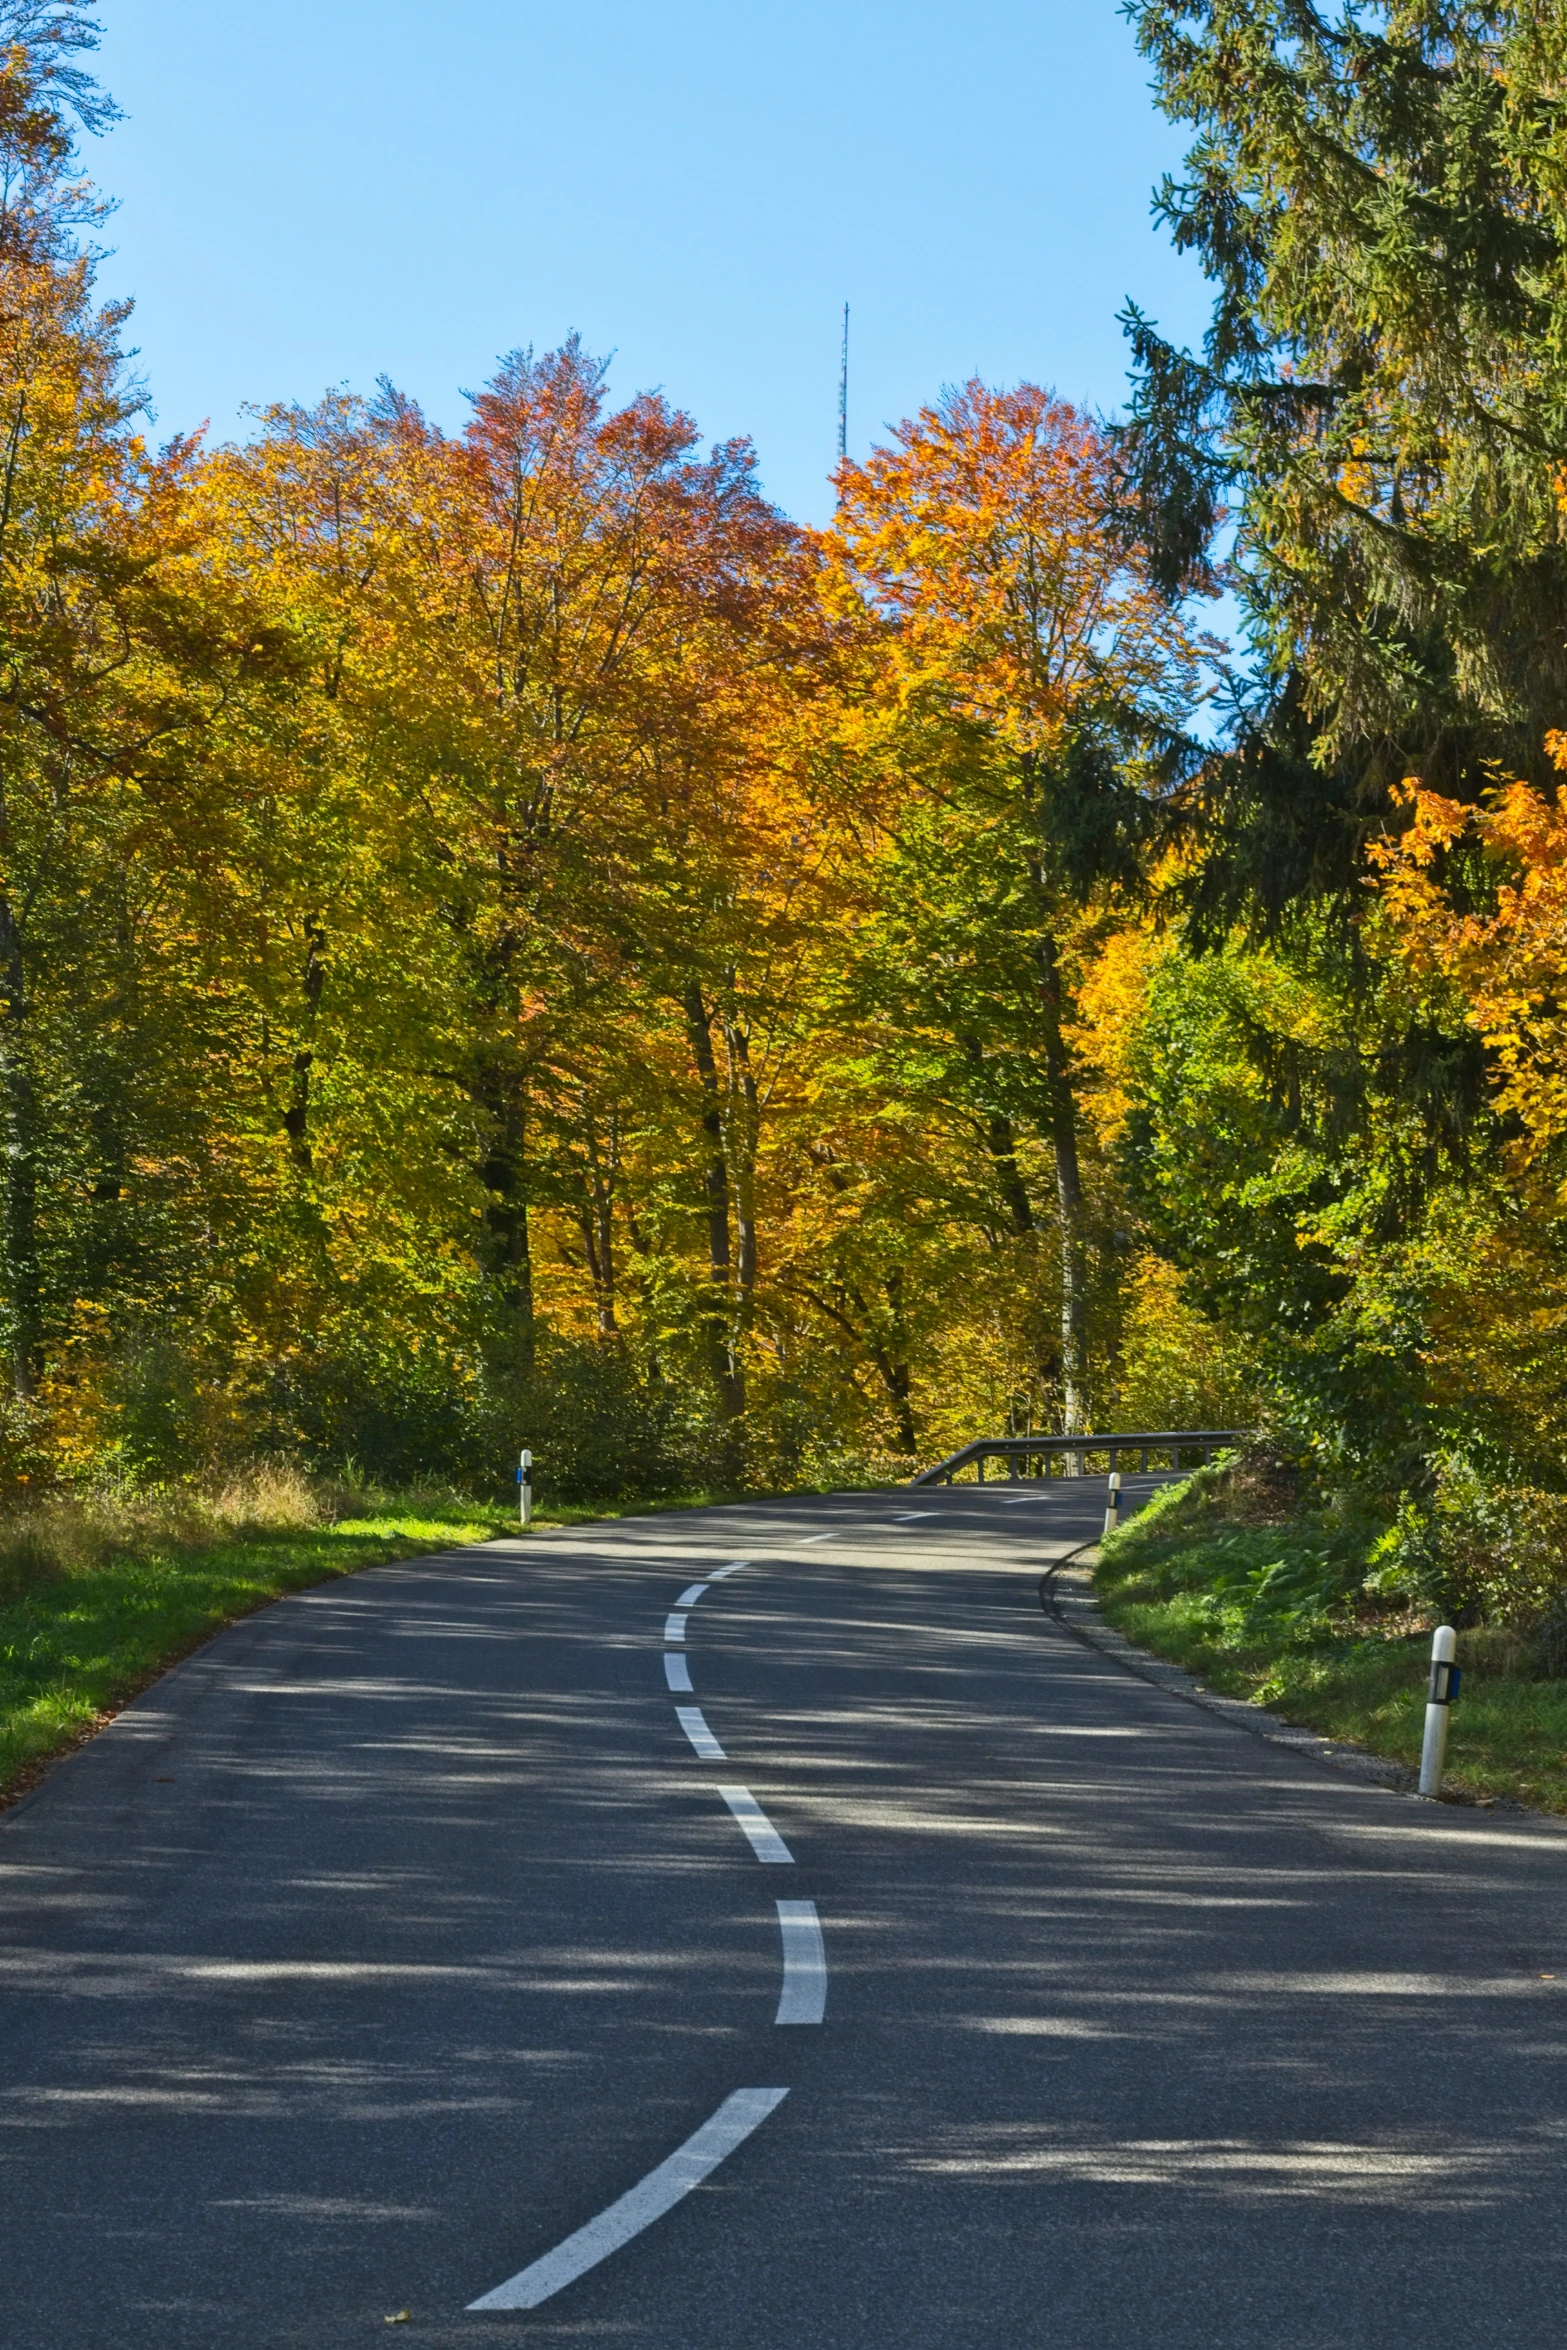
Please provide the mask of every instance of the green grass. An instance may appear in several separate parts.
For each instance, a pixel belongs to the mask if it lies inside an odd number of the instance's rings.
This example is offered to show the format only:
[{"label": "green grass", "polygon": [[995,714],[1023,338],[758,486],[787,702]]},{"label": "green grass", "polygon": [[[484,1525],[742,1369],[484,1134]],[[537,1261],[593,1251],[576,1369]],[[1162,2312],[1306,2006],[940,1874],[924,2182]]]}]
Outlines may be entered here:
[{"label": "green grass", "polygon": [[[1219,1471],[1162,1494],[1159,1508],[1133,1520],[1104,1546],[1095,1580],[1100,1611],[1127,1638],[1186,1667],[1216,1692],[1263,1705],[1284,1718],[1414,1767],[1419,1763],[1431,1627],[1407,1616],[1381,1623],[1368,1613],[1361,1589],[1368,1529],[1319,1517],[1261,1525],[1228,1513],[1235,1504]],[[1450,1720],[1443,1791],[1461,1800],[1510,1800],[1567,1814],[1567,1681],[1530,1678],[1525,1644],[1511,1632],[1481,1628],[1458,1634],[1464,1688]]]}]

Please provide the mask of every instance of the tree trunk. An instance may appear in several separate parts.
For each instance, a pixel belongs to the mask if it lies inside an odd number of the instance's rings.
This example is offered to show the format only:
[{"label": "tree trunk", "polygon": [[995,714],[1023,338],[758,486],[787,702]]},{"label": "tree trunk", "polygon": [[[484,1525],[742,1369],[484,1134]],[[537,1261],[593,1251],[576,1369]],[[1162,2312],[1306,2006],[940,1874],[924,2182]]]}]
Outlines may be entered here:
[{"label": "tree trunk", "polygon": [[729,1186],[719,1078],[711,1037],[711,1018],[697,980],[684,991],[683,1008],[703,1098],[702,1129],[708,1152],[705,1181],[708,1212],[710,1295],[705,1317],[710,1371],[724,1418],[737,1419],[745,1410],[744,1376],[734,1356],[730,1328],[730,1293],[732,1269]]},{"label": "tree trunk", "polygon": [[748,1037],[738,1022],[725,1021],[725,1036],[734,1082],[739,1098],[739,1116],[731,1123],[739,1129],[732,1134],[738,1268],[743,1318],[748,1321],[757,1278],[758,1255],[755,1198],[755,1173],[759,1142],[759,1102],[755,1076],[750,1063]]},{"label": "tree trunk", "polygon": [[314,1055],[313,1048],[325,975],[325,933],[314,921],[306,923],[307,952],[303,977],[303,993],[305,1001],[304,1039],[293,1056],[290,1100],[281,1120],[289,1140],[290,1154],[297,1171],[308,1179],[313,1173],[313,1153],[310,1137],[311,1083]]},{"label": "tree trunk", "polygon": [[1048,933],[1042,933],[1035,950],[1043,1012],[1047,1086],[1056,1176],[1060,1235],[1061,1279],[1061,1366],[1063,1401],[1063,1434],[1087,1433],[1090,1424],[1087,1384],[1087,1277],[1086,1222],[1077,1145],[1077,1118],[1070,1060],[1063,1031],[1063,993],[1058,956]]},{"label": "tree trunk", "polygon": [[[906,1455],[914,1455],[917,1445],[911,1398],[912,1377],[910,1364],[904,1355],[877,1346],[873,1351],[873,1357],[893,1404],[899,1449]],[[900,1268],[887,1273],[883,1284],[895,1329],[902,1324],[904,1277]]]},{"label": "tree trunk", "polygon": [[593,1129],[591,1110],[583,1103],[583,1134],[586,1169],[583,1192],[577,1213],[595,1293],[598,1334],[605,1341],[618,1339],[613,1219],[613,1207],[618,1158],[618,1144],[613,1119],[602,1152]]},{"label": "tree trunk", "polygon": [[996,1173],[998,1187],[1015,1235],[1020,1238],[1033,1234],[1036,1228],[1031,1201],[1017,1161],[1014,1134],[1010,1120],[1002,1113],[994,1113],[988,1120],[986,1140]]},{"label": "tree trunk", "polygon": [[597,1329],[600,1339],[608,1341],[618,1338],[615,1295],[615,1279],[612,1235],[607,1204],[589,1191],[578,1201],[576,1212],[590,1274],[594,1285]]},{"label": "tree trunk", "polygon": [[879,1346],[873,1344],[868,1350],[893,1409],[897,1449],[904,1456],[913,1456],[918,1449],[911,1397],[911,1369],[907,1362],[891,1356]]},{"label": "tree trunk", "polygon": [[38,1224],[39,1112],[26,1038],[28,1006],[21,936],[10,901],[0,896],[0,984],[5,990],[0,1016],[0,1083],[3,1087],[6,1116],[4,1215],[5,1270],[10,1302],[9,1358],[13,1392],[22,1399],[34,1396],[42,1344],[42,1293]]},{"label": "tree trunk", "polygon": [[526,1189],[527,1072],[519,1066],[491,1060],[480,1064],[470,1081],[469,1094],[483,1114],[487,1129],[486,1149],[478,1172],[487,1193],[480,1264],[501,1322],[501,1369],[522,1380],[531,1378],[535,1363],[535,1330],[530,1238]]},{"label": "tree trunk", "polygon": [[[638,1218],[633,1200],[625,1201],[625,1221],[632,1254],[630,1272],[642,1307],[645,1332],[650,1333],[656,1327],[653,1311],[656,1293],[650,1237]],[[656,1341],[644,1334],[643,1349],[648,1385],[656,1386],[662,1383],[663,1367]]]}]

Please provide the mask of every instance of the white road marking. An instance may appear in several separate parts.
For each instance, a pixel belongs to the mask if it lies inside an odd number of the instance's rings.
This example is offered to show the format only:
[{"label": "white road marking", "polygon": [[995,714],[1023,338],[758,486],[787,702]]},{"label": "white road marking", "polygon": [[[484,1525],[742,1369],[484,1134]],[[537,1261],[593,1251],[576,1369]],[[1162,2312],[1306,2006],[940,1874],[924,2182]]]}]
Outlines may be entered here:
[{"label": "white road marking", "polygon": [[691,1693],[693,1685],[691,1681],[687,1656],[666,1650],[664,1657],[667,1685],[673,1691]]},{"label": "white road marking", "polygon": [[893,1523],[908,1523],[920,1519],[929,1518],[939,1514],[933,1511],[918,1511],[895,1515]]},{"label": "white road marking", "polygon": [[764,1862],[793,1864],[793,1855],[771,1824],[762,1808],[747,1788],[739,1786],[721,1786],[718,1790],[747,1837],[758,1860]]},{"label": "white road marking", "polygon": [[830,1531],[800,1538],[801,1544],[818,1543],[838,1537],[836,1531]]},{"label": "white road marking", "polygon": [[750,1564],[749,1560],[739,1560],[730,1562],[722,1567],[711,1571],[708,1580],[714,1582],[726,1578]]},{"label": "white road marking", "polygon": [[675,1710],[680,1723],[698,1756],[704,1759],[727,1759],[723,1749],[708,1727],[699,1707],[678,1706]]},{"label": "white road marking", "polygon": [[666,1642],[684,1643],[688,1618],[684,1613],[672,1613],[667,1617],[664,1632]]},{"label": "white road marking", "polygon": [[676,1608],[683,1609],[691,1607],[709,1587],[707,1581],[701,1581],[690,1586],[681,1594],[675,1603]]},{"label": "white road marking", "polygon": [[692,2191],[772,2113],[789,2092],[783,2088],[745,2088],[731,2093],[708,2121],[635,2186],[563,2242],[468,2307],[473,2311],[535,2308],[624,2245]]},{"label": "white road marking", "polygon": [[826,1961],[819,1919],[814,1902],[807,1900],[781,1900],[776,1903],[782,1939],[783,1979],[775,2024],[820,2024],[824,2018],[827,1985]]}]

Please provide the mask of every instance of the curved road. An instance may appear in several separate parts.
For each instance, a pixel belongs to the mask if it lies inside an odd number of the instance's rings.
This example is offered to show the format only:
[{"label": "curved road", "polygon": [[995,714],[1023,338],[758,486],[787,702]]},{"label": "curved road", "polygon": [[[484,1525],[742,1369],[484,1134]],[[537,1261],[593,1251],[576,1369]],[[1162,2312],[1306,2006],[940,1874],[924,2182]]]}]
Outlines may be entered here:
[{"label": "curved road", "polygon": [[1082,1646],[1039,1606],[1041,1568],[1098,1530],[1103,1483],[803,1500],[624,1521],[388,1567],[287,1600],[224,1635],[139,1700],[0,1825],[0,2342],[9,2350],[334,2350],[391,2338],[432,2345],[625,2345],[627,2350],[1383,2350],[1395,2342],[1553,2350],[1567,2327],[1567,1837],[1532,1816],[1419,1805],[1262,1742]]}]

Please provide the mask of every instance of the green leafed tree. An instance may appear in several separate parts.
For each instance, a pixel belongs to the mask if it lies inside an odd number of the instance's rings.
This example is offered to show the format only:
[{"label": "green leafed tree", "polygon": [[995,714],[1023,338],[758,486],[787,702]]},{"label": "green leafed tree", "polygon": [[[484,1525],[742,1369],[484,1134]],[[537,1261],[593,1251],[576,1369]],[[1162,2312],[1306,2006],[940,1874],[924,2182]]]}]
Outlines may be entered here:
[{"label": "green leafed tree", "polygon": [[1559,498],[1567,445],[1567,147],[1563,110],[1567,27],[1558,8],[1413,0],[1325,9],[1293,0],[1139,0],[1129,9],[1165,112],[1194,132],[1183,175],[1164,181],[1156,203],[1178,246],[1198,257],[1215,290],[1202,350],[1176,349],[1135,308],[1128,316],[1137,370],[1136,400],[1118,438],[1130,523],[1169,593],[1222,570],[1241,595],[1263,676],[1215,815],[1263,898],[1343,885],[1391,784],[1408,774],[1472,797],[1498,756],[1516,773],[1544,772],[1543,734],[1567,705],[1567,546]]}]

